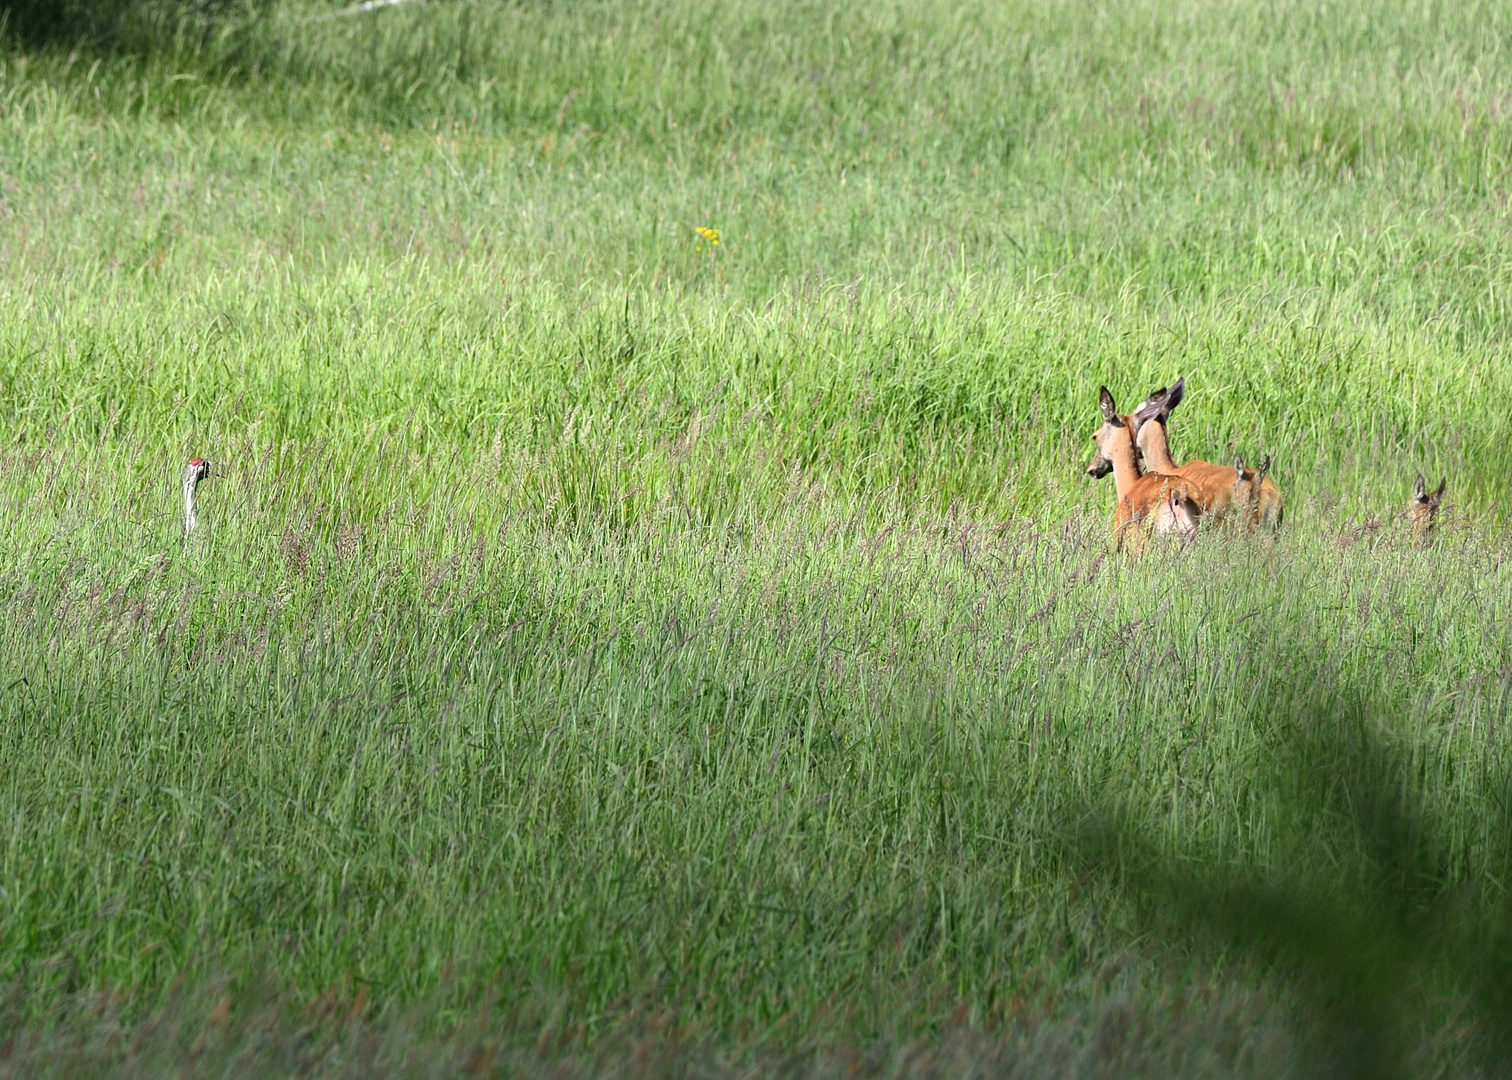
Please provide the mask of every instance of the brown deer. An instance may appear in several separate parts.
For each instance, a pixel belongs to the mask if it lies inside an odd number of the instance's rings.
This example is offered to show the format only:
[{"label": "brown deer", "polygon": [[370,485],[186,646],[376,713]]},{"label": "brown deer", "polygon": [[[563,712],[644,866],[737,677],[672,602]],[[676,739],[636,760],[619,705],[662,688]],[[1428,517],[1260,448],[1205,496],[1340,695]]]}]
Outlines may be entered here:
[{"label": "brown deer", "polygon": [[1411,535],[1414,542],[1425,544],[1431,542],[1436,525],[1437,516],[1447,484],[1447,477],[1442,478],[1439,486],[1433,492],[1428,491],[1423,477],[1420,473],[1417,477],[1412,499],[1409,505],[1408,511],[1411,521]]},{"label": "brown deer", "polygon": [[[1166,427],[1170,413],[1184,398],[1184,377],[1170,387],[1153,393],[1131,414],[1137,445],[1147,465],[1155,471],[1181,477],[1196,487],[1200,493],[1198,501],[1204,515],[1216,521],[1238,519],[1247,527],[1264,526],[1273,531],[1279,528],[1283,515],[1282,496],[1274,483],[1265,475],[1270,463],[1251,484],[1236,483],[1234,471],[1228,467],[1198,460],[1178,466],[1171,455]],[[1249,503],[1235,504],[1235,494],[1247,495]]]},{"label": "brown deer", "polygon": [[1115,547],[1121,551],[1131,534],[1140,533],[1146,526],[1152,534],[1190,538],[1202,513],[1200,497],[1194,486],[1181,477],[1152,472],[1140,475],[1132,424],[1128,418],[1118,414],[1112,395],[1105,386],[1100,388],[1099,401],[1104,423],[1092,436],[1096,451],[1087,468],[1087,473],[1094,478],[1113,473],[1118,500],[1114,524]]}]

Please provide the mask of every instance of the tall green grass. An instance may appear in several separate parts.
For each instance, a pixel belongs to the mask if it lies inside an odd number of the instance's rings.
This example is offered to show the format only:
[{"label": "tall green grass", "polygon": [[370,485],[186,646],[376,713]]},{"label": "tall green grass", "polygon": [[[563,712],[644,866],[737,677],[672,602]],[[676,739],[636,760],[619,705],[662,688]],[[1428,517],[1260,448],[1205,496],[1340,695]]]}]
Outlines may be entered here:
[{"label": "tall green grass", "polygon": [[[1507,180],[1512,163],[1506,14],[1496,5],[982,5],[914,1],[864,9],[664,1],[619,5],[416,4],[360,15],[294,2],[135,50],[122,41],[0,50],[0,769],[0,973],[16,1070],[213,1068],[195,1029],[234,1057],[266,1015],[358,1024],[352,1057],[317,1067],[368,1071],[411,1036],[467,1059],[466,1031],[508,1031],[492,1068],[592,1068],[643,1023],[672,1023],[668,1069],[780,1068],[779,1046],[802,1046],[817,1074],[932,1041],[958,1067],[1274,1076],[1333,1031],[1306,957],[1259,934],[1199,934],[1158,882],[1267,881],[1344,925],[1395,855],[1340,823],[1372,783],[1424,821],[1413,886],[1453,940],[1501,925],[1509,701]],[[1171,428],[1179,457],[1274,456],[1288,521],[1276,541],[1216,535],[1130,563],[1108,551],[1112,492],[1082,475],[1102,382],[1127,406],[1181,373],[1191,389]],[[1413,956],[1392,968],[1402,1001],[1371,1006],[1405,1060],[1458,1069],[1497,1058],[1495,988]],[[1399,517],[1416,472],[1448,473],[1451,504],[1438,544],[1411,548]],[[196,535],[182,540],[178,472],[191,455],[214,460]],[[1377,748],[1392,763],[1359,780],[1328,732]],[[98,1049],[98,1001],[132,1033],[120,1058]],[[205,1010],[183,987],[224,987],[251,1020]]]}]

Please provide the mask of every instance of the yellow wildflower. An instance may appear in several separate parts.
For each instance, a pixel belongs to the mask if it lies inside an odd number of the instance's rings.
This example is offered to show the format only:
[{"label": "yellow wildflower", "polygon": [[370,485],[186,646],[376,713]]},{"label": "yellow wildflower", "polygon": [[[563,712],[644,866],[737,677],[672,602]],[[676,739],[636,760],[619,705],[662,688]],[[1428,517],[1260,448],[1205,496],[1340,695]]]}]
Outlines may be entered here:
[{"label": "yellow wildflower", "polygon": [[712,247],[719,245],[719,229],[707,226],[700,226],[695,228],[695,233]]}]

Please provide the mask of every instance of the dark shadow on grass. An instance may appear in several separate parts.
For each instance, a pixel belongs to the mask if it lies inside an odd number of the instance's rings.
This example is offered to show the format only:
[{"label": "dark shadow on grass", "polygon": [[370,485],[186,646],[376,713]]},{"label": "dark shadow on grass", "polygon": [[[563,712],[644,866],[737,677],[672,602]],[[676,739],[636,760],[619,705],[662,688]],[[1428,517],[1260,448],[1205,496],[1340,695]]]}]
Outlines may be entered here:
[{"label": "dark shadow on grass", "polygon": [[95,54],[150,54],[167,49],[179,52],[202,50],[227,25],[248,26],[264,16],[270,8],[269,0],[0,0],[0,21],[4,34],[25,49],[58,48],[83,50]]},{"label": "dark shadow on grass", "polygon": [[1449,823],[1435,818],[1421,767],[1380,735],[1383,728],[1365,707],[1336,704],[1314,715],[1272,717],[1273,757],[1260,785],[1273,797],[1275,835],[1285,838],[1279,854],[1262,865],[1200,850],[1173,851],[1136,824],[1129,803],[1090,807],[1068,849],[1093,872],[1109,875],[1129,891],[1146,928],[1211,959],[1239,954],[1290,985],[1311,1036],[1311,1067],[1324,1075],[1379,1079],[1414,1075],[1423,1061],[1426,1027],[1437,1017],[1455,1016],[1452,1055],[1484,1075],[1512,1075],[1512,909],[1500,888],[1512,866],[1512,833],[1504,799],[1481,862],[1470,871],[1453,862]]}]

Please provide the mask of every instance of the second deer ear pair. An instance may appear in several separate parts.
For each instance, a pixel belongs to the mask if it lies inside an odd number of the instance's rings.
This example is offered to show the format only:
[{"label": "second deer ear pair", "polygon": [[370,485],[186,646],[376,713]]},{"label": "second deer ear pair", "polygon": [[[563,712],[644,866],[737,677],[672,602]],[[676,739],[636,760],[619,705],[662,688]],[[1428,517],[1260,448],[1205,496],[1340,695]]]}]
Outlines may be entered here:
[{"label": "second deer ear pair", "polygon": [[1267,454],[1251,480],[1249,476],[1242,457],[1235,457],[1234,467],[1237,482],[1249,480],[1257,485],[1263,481],[1268,473],[1271,465],[1271,456]]},{"label": "second deer ear pair", "polygon": [[1152,421],[1163,425],[1168,421],[1170,413],[1179,405],[1184,396],[1184,377],[1180,377],[1176,382],[1169,387],[1159,389],[1151,393],[1141,405],[1130,415],[1137,432],[1144,424]]}]

